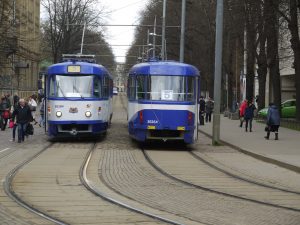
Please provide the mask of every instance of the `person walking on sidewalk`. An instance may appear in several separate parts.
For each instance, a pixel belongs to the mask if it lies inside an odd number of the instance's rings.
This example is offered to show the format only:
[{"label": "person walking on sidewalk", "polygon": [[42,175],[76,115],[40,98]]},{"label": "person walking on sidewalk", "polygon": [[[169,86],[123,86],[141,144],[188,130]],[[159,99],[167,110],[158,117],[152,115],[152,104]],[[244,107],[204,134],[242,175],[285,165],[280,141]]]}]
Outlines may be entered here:
[{"label": "person walking on sidewalk", "polygon": [[241,104],[239,109],[240,123],[240,127],[244,126],[243,125],[244,120],[245,110],[247,106],[247,99],[245,99]]},{"label": "person walking on sidewalk", "polygon": [[19,106],[14,110],[13,115],[13,120],[14,120],[16,116],[16,120],[18,127],[18,143],[20,143],[25,140],[24,139],[27,126],[32,120],[31,110],[30,110],[29,106],[25,104],[25,100],[24,99],[20,99],[19,102]]},{"label": "person walking on sidewalk", "polygon": [[210,97],[209,97],[207,102],[206,103],[205,110],[206,114],[205,119],[206,123],[209,122],[211,122],[211,116],[213,111],[214,105],[214,103]]},{"label": "person walking on sidewalk", "polygon": [[2,98],[1,96],[0,105],[0,110],[2,121],[3,125],[2,123],[1,130],[3,130],[3,132],[6,128],[8,121],[11,116],[11,111],[10,113],[11,106],[9,98],[7,96],[3,96]]},{"label": "person walking on sidewalk", "polygon": [[36,121],[36,114],[37,102],[35,100],[33,95],[29,97],[28,104],[30,108],[32,117],[34,122],[34,124],[35,124],[39,123]]},{"label": "person walking on sidewalk", "polygon": [[252,123],[254,115],[254,112],[256,108],[252,101],[248,101],[247,108],[246,106],[244,117],[246,123],[245,126],[245,130],[247,133],[248,129],[248,123],[249,125],[250,132],[252,132]]},{"label": "person walking on sidewalk", "polygon": [[278,109],[275,104],[271,103],[269,105],[267,116],[267,122],[266,120],[267,128],[266,126],[267,135],[264,137],[267,139],[269,139],[270,135],[270,132],[275,132],[275,140],[278,140],[278,131],[280,124],[280,114]]},{"label": "person walking on sidewalk", "polygon": [[200,96],[199,105],[199,117],[200,125],[204,125],[204,121],[205,105],[205,101],[203,97],[204,96]]}]

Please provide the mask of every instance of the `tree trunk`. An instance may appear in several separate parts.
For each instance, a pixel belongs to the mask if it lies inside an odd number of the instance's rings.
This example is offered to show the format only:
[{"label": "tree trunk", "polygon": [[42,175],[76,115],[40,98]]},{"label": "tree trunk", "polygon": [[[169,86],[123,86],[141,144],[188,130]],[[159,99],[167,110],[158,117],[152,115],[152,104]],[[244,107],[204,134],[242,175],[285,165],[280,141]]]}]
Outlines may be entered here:
[{"label": "tree trunk", "polygon": [[276,13],[278,9],[278,1],[276,0],[266,0],[265,5],[267,11],[266,14],[266,27],[267,31],[266,35],[267,39],[267,59],[269,70],[271,86],[272,86],[273,101],[276,106],[277,106],[279,110],[281,107],[281,83],[279,67],[278,40],[278,20],[277,13]]},{"label": "tree trunk", "polygon": [[255,70],[254,72],[255,62],[255,56],[256,48],[255,43],[256,39],[255,22],[254,23],[256,15],[255,16],[254,3],[251,1],[246,1],[246,31],[247,35],[246,40],[247,62],[246,83],[246,98],[249,100],[253,100],[254,86],[254,76]]},{"label": "tree trunk", "polygon": [[262,9],[262,5],[258,8],[261,10],[260,15],[260,21],[261,21],[258,26],[259,42],[259,53],[257,57],[258,71],[257,69],[259,84],[259,89],[258,106],[258,110],[259,110],[265,107],[265,89],[266,85],[267,67],[266,46],[266,35],[265,22],[266,8],[265,6],[263,11]]},{"label": "tree trunk", "polygon": [[[296,90],[296,119],[300,121],[300,53],[299,32],[298,28],[297,7],[297,0],[290,0],[290,11],[291,19],[288,26],[290,30],[292,38],[291,39],[291,44],[294,54],[294,66],[295,70]],[[299,6],[299,0],[298,2],[298,8]]]}]

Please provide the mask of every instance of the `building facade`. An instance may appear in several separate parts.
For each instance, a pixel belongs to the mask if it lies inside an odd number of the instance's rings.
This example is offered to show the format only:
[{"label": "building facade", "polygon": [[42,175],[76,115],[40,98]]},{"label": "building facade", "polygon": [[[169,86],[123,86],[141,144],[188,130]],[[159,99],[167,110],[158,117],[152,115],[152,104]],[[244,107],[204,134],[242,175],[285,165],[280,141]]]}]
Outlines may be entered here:
[{"label": "building facade", "polygon": [[4,0],[5,7],[3,7],[3,15],[5,15],[0,22],[0,32],[7,35],[2,37],[2,43],[0,46],[0,96],[4,93],[9,93],[12,95],[17,93],[22,97],[27,97],[37,92],[38,88],[37,79],[38,81],[40,53],[39,55],[40,43],[40,0]]}]

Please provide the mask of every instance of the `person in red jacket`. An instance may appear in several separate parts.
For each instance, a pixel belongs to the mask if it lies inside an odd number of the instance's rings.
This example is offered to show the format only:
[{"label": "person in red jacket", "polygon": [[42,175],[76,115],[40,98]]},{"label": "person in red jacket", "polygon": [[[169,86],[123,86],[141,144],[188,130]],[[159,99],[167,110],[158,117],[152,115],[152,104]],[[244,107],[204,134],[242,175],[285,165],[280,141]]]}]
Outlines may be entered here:
[{"label": "person in red jacket", "polygon": [[247,102],[248,102],[246,98],[241,104],[239,109],[240,123],[240,127],[244,126],[243,125],[244,120],[245,110],[247,106]]}]

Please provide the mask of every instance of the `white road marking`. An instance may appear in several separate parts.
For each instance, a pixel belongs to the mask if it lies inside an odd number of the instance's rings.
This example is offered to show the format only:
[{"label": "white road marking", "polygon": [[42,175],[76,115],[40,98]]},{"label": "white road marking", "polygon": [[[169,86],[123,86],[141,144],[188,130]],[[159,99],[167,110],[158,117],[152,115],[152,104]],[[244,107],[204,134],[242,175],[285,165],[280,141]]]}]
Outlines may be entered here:
[{"label": "white road marking", "polygon": [[6,148],[2,150],[0,150],[0,154],[2,152],[4,152],[10,149],[11,148]]}]

